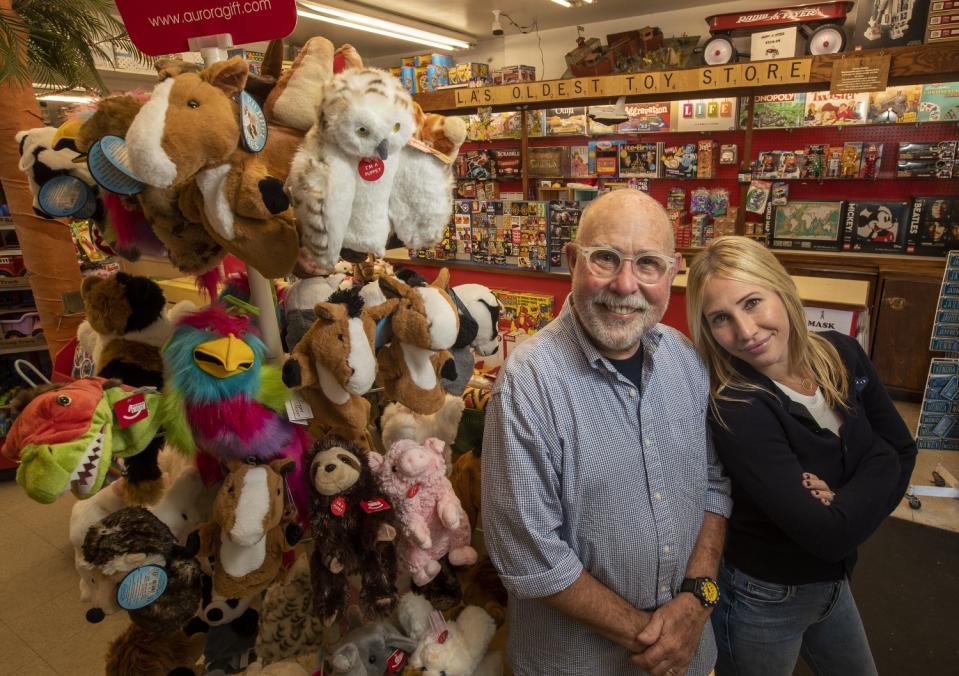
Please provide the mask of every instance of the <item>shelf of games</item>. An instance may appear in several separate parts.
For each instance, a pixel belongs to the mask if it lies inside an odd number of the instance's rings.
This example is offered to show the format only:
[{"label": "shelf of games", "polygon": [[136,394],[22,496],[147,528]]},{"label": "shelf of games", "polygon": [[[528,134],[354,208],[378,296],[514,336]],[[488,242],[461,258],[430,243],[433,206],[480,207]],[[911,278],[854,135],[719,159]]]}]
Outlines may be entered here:
[{"label": "shelf of games", "polygon": [[[589,80],[593,89],[615,97],[628,83],[619,75],[508,86],[434,92],[415,96],[426,109],[465,113],[469,136],[453,168],[457,178],[454,213],[445,240],[435,248],[410,253],[415,259],[456,260],[515,269],[566,271],[561,248],[574,237],[582,206],[600,192],[626,186],[645,190],[667,207],[680,249],[691,254],[715,236],[736,233],[759,238],[774,249],[791,250],[797,257],[841,251],[845,264],[874,272],[920,268],[939,275],[945,250],[959,245],[959,160],[956,125],[959,120],[959,81],[959,50],[930,46],[884,50],[891,54],[890,87],[880,92],[833,95],[816,89],[827,85],[834,56],[779,61],[782,70],[801,74],[791,81],[746,88],[749,97],[727,96],[745,90],[741,81],[733,88],[714,87],[705,98],[685,98],[682,87],[657,92],[664,100],[650,102],[648,95],[634,94],[619,122],[608,118],[609,99],[595,100],[583,95],[555,98],[563,81],[571,92],[576,81]],[[686,69],[669,81],[691,82],[710,69]],[[466,95],[494,100],[491,107],[459,105]],[[532,98],[499,113],[501,97]],[[749,64],[735,65],[740,79]],[[554,98],[534,97],[548,88]],[[917,79],[936,83],[904,84]],[[768,71],[768,63],[751,64]],[[606,104],[598,115],[594,104]],[[666,73],[653,73],[662,82]]]}]

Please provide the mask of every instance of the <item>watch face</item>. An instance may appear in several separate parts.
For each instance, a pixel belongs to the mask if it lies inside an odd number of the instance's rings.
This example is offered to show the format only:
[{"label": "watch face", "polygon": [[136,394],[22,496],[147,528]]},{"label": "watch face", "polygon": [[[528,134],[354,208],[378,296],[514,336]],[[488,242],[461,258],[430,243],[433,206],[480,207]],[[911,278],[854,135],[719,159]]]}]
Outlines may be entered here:
[{"label": "watch face", "polygon": [[715,582],[709,579],[704,579],[701,584],[700,588],[705,602],[711,605],[715,604],[718,600],[719,596],[719,591]]}]

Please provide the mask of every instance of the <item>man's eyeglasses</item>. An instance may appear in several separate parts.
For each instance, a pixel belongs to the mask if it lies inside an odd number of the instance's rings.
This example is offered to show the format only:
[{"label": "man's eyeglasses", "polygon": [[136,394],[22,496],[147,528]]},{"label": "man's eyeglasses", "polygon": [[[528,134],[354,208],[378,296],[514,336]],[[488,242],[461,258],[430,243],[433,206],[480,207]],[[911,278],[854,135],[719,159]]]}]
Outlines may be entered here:
[{"label": "man's eyeglasses", "polygon": [[576,245],[576,251],[586,259],[589,271],[597,277],[605,279],[613,278],[619,274],[625,261],[631,261],[633,274],[640,283],[650,285],[660,282],[666,274],[675,264],[675,258],[655,252],[641,252],[633,256],[626,256],[615,248],[598,246],[582,246]]}]

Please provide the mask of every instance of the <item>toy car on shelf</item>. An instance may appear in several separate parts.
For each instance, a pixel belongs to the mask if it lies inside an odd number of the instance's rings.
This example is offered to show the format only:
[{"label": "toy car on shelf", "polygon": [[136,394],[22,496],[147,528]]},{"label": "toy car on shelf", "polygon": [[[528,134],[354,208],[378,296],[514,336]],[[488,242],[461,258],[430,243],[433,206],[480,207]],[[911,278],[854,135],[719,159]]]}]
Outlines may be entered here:
[{"label": "toy car on shelf", "polygon": [[[706,18],[712,36],[703,47],[703,59],[707,65],[722,65],[736,60],[738,53],[730,38],[750,34],[757,31],[797,25],[800,32],[807,38],[807,53],[814,55],[835,53],[843,50],[846,43],[846,35],[842,27],[847,14],[854,4],[854,0],[834,0],[827,2],[821,2],[789,6],[776,9],[711,15]],[[766,54],[766,58],[774,57],[779,55]]]},{"label": "toy car on shelf", "polygon": [[0,257],[0,277],[17,277],[26,275],[27,271],[21,255],[6,255]]},{"label": "toy car on shelf", "polygon": [[39,315],[37,311],[32,311],[8,318],[0,316],[0,330],[4,339],[21,338],[37,335],[43,331],[39,320]]}]

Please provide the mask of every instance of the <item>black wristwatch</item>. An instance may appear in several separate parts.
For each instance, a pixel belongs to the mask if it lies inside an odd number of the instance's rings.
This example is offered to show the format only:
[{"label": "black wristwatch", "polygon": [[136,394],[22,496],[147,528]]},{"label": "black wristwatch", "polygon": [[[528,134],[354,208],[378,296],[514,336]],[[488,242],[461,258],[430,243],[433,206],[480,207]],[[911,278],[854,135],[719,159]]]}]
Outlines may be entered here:
[{"label": "black wristwatch", "polygon": [[686,578],[683,580],[679,591],[692,593],[700,602],[705,607],[710,608],[716,605],[720,596],[718,587],[715,581],[709,577],[699,577],[697,578]]}]

